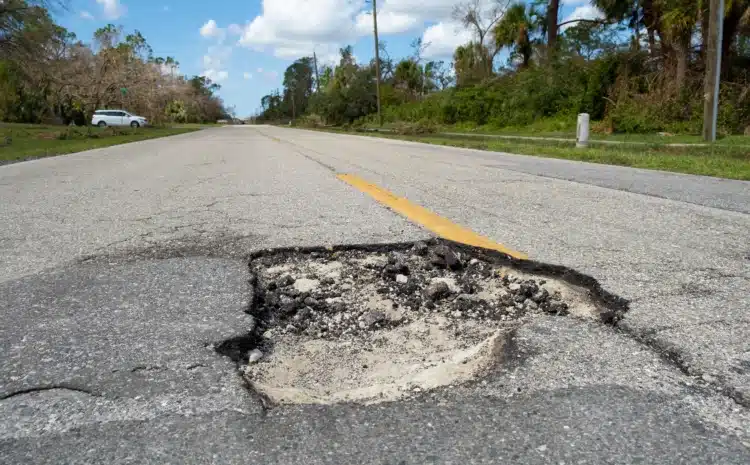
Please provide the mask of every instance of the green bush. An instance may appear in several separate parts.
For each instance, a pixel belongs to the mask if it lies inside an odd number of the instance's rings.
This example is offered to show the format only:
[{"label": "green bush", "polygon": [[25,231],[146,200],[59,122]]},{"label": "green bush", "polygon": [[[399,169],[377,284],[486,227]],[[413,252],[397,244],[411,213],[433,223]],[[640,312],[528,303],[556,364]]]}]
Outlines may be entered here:
[{"label": "green bush", "polygon": [[438,128],[436,124],[428,119],[423,119],[416,122],[405,122],[397,123],[393,128],[394,132],[400,135],[421,135],[432,134],[438,132]]},{"label": "green bush", "polygon": [[[481,127],[496,131],[521,129],[526,132],[570,132],[575,130],[576,114],[588,112],[599,131],[637,133],[667,132],[697,134],[702,129],[703,95],[702,75],[690,74],[681,92],[677,95],[671,78],[643,51],[622,50],[602,54],[590,61],[577,56],[566,56],[551,64],[532,65],[524,70],[509,72],[477,85],[452,88],[431,94],[420,100],[396,104],[398,92],[386,85],[383,113],[383,122],[405,133],[420,133],[420,127],[450,125],[457,130],[468,131]],[[750,124],[750,94],[743,85],[722,83],[719,113],[719,129],[721,133],[742,133]],[[373,111],[358,121],[362,124],[375,124],[378,120]],[[343,109],[334,114],[344,115]]]},{"label": "green bush", "polygon": [[296,125],[309,128],[321,128],[325,126],[325,123],[320,115],[316,114],[308,114],[297,120]]}]

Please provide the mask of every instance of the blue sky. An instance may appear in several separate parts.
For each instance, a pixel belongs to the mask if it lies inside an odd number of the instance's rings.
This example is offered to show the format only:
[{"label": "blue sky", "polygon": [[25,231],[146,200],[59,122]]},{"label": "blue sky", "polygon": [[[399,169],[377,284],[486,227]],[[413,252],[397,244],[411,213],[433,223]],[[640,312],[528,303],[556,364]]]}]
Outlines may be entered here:
[{"label": "blue sky", "polygon": [[[215,0],[211,2],[192,0],[71,0],[70,11],[58,13],[58,21],[85,41],[89,41],[96,29],[110,23],[123,26],[126,32],[138,29],[145,36],[157,56],[173,56],[180,64],[180,72],[189,75],[205,75],[222,85],[220,93],[228,105],[234,105],[239,116],[249,115],[256,111],[261,97],[281,85],[281,76],[285,68],[296,58],[316,51],[320,62],[334,61],[339,47],[352,44],[358,61],[370,60],[373,50],[371,32],[372,18],[367,13],[371,7],[362,0]],[[381,39],[386,42],[390,57],[407,56],[410,52],[409,44],[419,36],[429,44],[425,54],[430,58],[450,60],[451,51],[471,37],[451,20],[451,8],[461,0],[380,0],[378,4]],[[561,18],[594,16],[595,11],[586,0],[563,0]],[[494,0],[480,0],[488,4]]]}]

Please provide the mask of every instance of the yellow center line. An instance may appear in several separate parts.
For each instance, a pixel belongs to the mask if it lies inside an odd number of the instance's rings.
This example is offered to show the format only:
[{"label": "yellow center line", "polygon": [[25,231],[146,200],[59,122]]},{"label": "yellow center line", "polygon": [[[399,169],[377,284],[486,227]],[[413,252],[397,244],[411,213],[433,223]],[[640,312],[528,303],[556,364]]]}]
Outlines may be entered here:
[{"label": "yellow center line", "polygon": [[527,254],[510,249],[505,246],[475,232],[456,224],[445,218],[440,216],[433,212],[411,202],[405,198],[399,197],[386,190],[355,175],[349,174],[338,174],[337,178],[347,183],[415,223],[433,232],[440,237],[460,243],[498,251],[517,259],[528,259]]}]

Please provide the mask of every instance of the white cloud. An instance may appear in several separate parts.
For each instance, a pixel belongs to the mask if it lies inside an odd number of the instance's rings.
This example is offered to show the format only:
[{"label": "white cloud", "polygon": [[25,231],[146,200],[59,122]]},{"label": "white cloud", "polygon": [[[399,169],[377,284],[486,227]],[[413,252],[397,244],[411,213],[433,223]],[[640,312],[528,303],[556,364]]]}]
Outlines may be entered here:
[{"label": "white cloud", "polygon": [[421,0],[386,0],[380,8],[381,12],[391,11],[401,13],[405,13],[417,16],[421,18],[438,21],[450,19],[454,8],[460,2],[455,0],[432,0],[428,2]]},{"label": "white cloud", "polygon": [[94,20],[94,16],[88,11],[83,11],[81,12],[80,13],[80,18],[87,20]]},{"label": "white cloud", "polygon": [[230,58],[232,53],[231,47],[221,46],[215,46],[213,47],[209,47],[207,52],[202,59],[204,69],[213,68],[222,68]]},{"label": "white cloud", "polygon": [[[571,14],[564,18],[562,22],[566,22],[581,19],[600,19],[604,18],[604,13],[596,7],[592,5],[584,5],[576,7]],[[563,30],[575,25],[576,23],[568,24],[561,26]]]},{"label": "white cloud", "polygon": [[253,76],[252,73],[248,72],[244,72],[243,74],[243,78],[246,80],[248,80],[252,79]]},{"label": "white cloud", "polygon": [[96,3],[102,6],[103,14],[106,19],[114,20],[119,18],[125,14],[126,10],[125,6],[121,5],[119,0],[96,0]]},{"label": "white cloud", "polygon": [[[378,30],[379,34],[396,34],[406,32],[413,29],[418,25],[419,19],[417,16],[406,13],[390,11],[383,9],[378,14]],[[363,12],[356,16],[355,25],[357,33],[361,35],[367,35],[372,34],[373,28],[373,20],[371,12]]]},{"label": "white cloud", "polygon": [[210,19],[199,29],[200,35],[206,38],[216,38],[221,39],[224,35],[224,30],[221,28],[219,28],[215,20]]},{"label": "white cloud", "polygon": [[[256,69],[256,73],[262,77],[269,80],[274,80],[278,77],[278,73],[275,71],[267,71],[262,68],[263,67],[259,67]],[[244,73],[246,74],[250,74],[251,78],[253,76],[249,73]]]},{"label": "white cloud", "polygon": [[349,35],[353,32],[353,24],[352,20],[362,7],[362,0],[263,0],[263,14],[257,17],[249,23],[244,32],[241,42],[245,43],[265,45],[285,40],[298,41],[316,40],[322,42],[340,39]]},{"label": "white cloud", "polygon": [[466,44],[472,40],[472,33],[457,23],[448,21],[450,22],[441,22],[426,29],[422,37],[422,41],[425,46],[424,54],[425,58],[451,57],[457,47]]},{"label": "white cloud", "polygon": [[[313,49],[322,57],[336,56],[339,48],[344,44],[352,43],[360,37],[372,35],[372,19],[370,3],[363,0],[262,0],[262,12],[244,26],[239,42],[243,46],[258,51],[270,51],[279,58],[294,58],[311,54]],[[378,15],[378,28],[381,35],[387,35],[422,31],[426,25],[431,25],[424,33],[434,42],[431,54],[445,56],[448,45],[458,42],[463,43],[464,33],[453,34],[451,16],[457,0],[380,0]],[[231,34],[241,26],[229,26]],[[494,0],[480,0],[489,6]]]},{"label": "white cloud", "polygon": [[223,81],[227,79],[229,75],[227,71],[223,70],[207,69],[201,75],[206,77],[214,82],[219,82]]},{"label": "white cloud", "polygon": [[212,80],[212,81],[219,82],[228,78],[228,72],[226,71],[227,63],[231,59],[232,47],[222,46],[222,45],[209,47],[207,53],[202,58],[202,67],[203,71],[201,75],[205,76]]},{"label": "white cloud", "polygon": [[227,29],[229,33],[229,34],[234,35],[241,36],[244,30],[242,26],[233,23],[229,25]]},{"label": "white cloud", "polygon": [[272,49],[276,56],[290,58],[310,53],[317,44],[322,45],[339,44],[356,38],[355,17],[361,10],[365,0],[263,0],[262,13],[247,24],[239,41],[240,45],[259,50]]}]

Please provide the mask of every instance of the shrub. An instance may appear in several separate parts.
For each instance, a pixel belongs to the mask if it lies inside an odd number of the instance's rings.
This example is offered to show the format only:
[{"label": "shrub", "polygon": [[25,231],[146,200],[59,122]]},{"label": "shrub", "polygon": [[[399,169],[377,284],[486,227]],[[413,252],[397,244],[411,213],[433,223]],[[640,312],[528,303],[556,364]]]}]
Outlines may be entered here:
[{"label": "shrub", "polygon": [[438,129],[437,125],[433,122],[427,119],[423,119],[414,123],[408,122],[404,122],[396,124],[393,129],[396,134],[403,135],[423,135],[436,133]]},{"label": "shrub", "polygon": [[316,114],[310,114],[304,116],[297,121],[297,125],[304,127],[311,128],[321,128],[325,126],[323,119],[320,115]]}]

